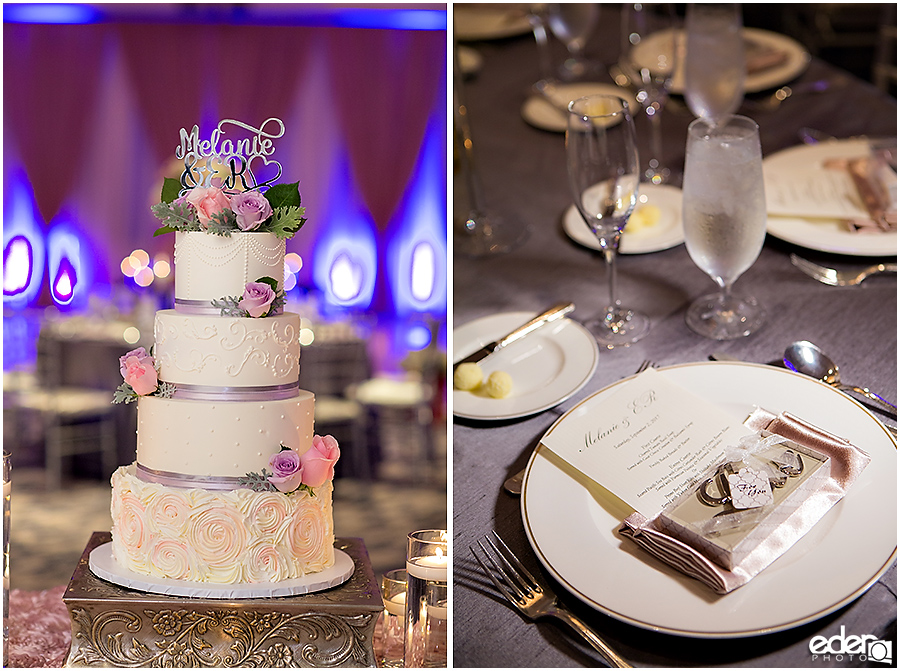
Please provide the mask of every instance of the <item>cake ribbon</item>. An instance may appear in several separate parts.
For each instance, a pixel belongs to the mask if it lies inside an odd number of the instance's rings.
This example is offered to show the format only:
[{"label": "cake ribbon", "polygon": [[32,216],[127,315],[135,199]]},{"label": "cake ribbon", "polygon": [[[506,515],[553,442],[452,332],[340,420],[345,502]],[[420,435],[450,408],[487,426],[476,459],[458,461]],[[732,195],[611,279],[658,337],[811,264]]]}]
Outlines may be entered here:
[{"label": "cake ribbon", "polygon": [[138,479],[144,482],[160,484],[165,486],[185,489],[200,488],[207,490],[228,491],[237,489],[241,487],[240,478],[227,476],[203,476],[189,475],[151,469],[136,463],[136,475]]},{"label": "cake ribbon", "polygon": [[731,570],[723,568],[686,543],[666,534],[656,523],[656,517],[649,519],[636,512],[627,517],[619,529],[619,533],[632,540],[647,552],[683,573],[702,582],[718,594],[725,594],[747,583],[799,540],[840,500],[870,461],[870,457],[863,451],[849,442],[787,412],[778,415],[757,407],[744,423],[750,430],[774,433],[830,457],[831,473],[821,489],[808,498],[737,566]]},{"label": "cake ribbon", "polygon": [[299,387],[299,382],[280,385],[253,386],[241,387],[226,387],[199,385],[179,383],[172,385],[176,388],[172,398],[187,400],[232,402],[237,401],[268,401],[289,399],[298,395]]},{"label": "cake ribbon", "polygon": [[[195,300],[175,298],[174,302],[175,310],[179,313],[186,314],[212,316],[221,316],[221,308],[212,305],[210,301],[202,300]],[[283,306],[276,306],[268,316],[275,316],[283,314]]]}]

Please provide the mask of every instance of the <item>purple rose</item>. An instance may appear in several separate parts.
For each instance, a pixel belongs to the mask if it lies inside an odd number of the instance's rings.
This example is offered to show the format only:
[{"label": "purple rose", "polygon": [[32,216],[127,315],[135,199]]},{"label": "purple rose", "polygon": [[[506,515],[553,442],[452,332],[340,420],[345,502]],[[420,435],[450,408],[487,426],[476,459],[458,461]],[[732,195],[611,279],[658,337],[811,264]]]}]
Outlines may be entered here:
[{"label": "purple rose", "polygon": [[258,191],[246,191],[231,197],[230,204],[235,215],[238,226],[244,231],[252,231],[272,215],[272,208],[265,196]]},{"label": "purple rose", "polygon": [[247,282],[242,298],[238,303],[238,307],[248,312],[251,317],[256,318],[264,316],[268,313],[270,307],[276,296],[270,285],[262,282]]},{"label": "purple rose", "polygon": [[300,485],[302,481],[302,469],[299,455],[294,451],[289,449],[285,449],[270,458],[269,464],[274,474],[267,479],[281,492],[286,493],[295,491]]}]

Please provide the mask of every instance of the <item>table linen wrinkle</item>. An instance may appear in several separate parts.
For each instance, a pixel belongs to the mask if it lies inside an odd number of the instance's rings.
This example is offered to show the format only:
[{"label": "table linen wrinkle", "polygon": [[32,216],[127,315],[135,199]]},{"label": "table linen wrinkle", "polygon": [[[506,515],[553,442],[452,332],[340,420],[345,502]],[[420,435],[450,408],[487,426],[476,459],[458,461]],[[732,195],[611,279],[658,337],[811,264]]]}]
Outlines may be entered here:
[{"label": "table linen wrinkle", "polygon": [[[846,375],[896,401],[896,280],[893,276],[871,279],[859,287],[827,287],[807,277],[789,263],[792,251],[818,262],[841,266],[860,265],[860,259],[814,252],[768,237],[758,261],[736,282],[767,306],[770,320],[756,335],[719,344],[692,334],[684,323],[684,310],[692,298],[708,291],[709,278],[693,265],[683,245],[649,254],[618,257],[619,293],[623,302],[649,314],[653,325],[647,338],[627,348],[601,352],[598,370],[584,388],[553,410],[499,425],[455,420],[453,428],[454,458],[454,541],[457,562],[464,562],[470,544],[495,529],[528,568],[547,577],[526,537],[518,500],[501,491],[504,480],[525,466],[539,438],[560,415],[603,387],[632,374],[645,358],[662,365],[705,360],[714,351],[722,351],[743,360],[764,363],[780,360],[784,347],[796,340],[811,340],[832,356]],[[562,215],[571,203],[566,178],[563,134],[535,129],[524,121],[519,112],[538,76],[537,48],[532,35],[470,44],[483,55],[484,67],[463,84],[478,159],[477,168],[487,206],[513,224],[531,227],[525,244],[508,254],[482,258],[454,256],[453,323],[458,326],[491,313],[539,310],[559,300],[572,300],[577,308],[570,317],[581,322],[600,312],[607,293],[601,256],[571,241],[562,229]],[[835,636],[844,625],[847,634],[889,635],[896,615],[896,563],[866,593],[829,616],[787,631],[739,639],[695,639],[652,632],[617,620],[591,609],[550,579],[559,596],[634,666],[808,667],[811,663],[809,641],[814,635]],[[552,622],[529,623],[503,603],[454,575],[454,666],[545,667],[597,666],[598,659]],[[835,83],[813,98],[794,95],[773,111],[741,111],[759,122],[763,157],[800,143],[798,129],[808,126],[836,137],[896,135],[896,101],[864,82],[814,57],[793,84],[825,79]],[[677,103],[663,112],[663,163],[679,171],[683,168],[686,129],[693,116]],[[607,65],[618,57],[618,21],[611,8],[593,40],[593,56]],[[648,152],[649,125],[638,119],[639,153]]]}]

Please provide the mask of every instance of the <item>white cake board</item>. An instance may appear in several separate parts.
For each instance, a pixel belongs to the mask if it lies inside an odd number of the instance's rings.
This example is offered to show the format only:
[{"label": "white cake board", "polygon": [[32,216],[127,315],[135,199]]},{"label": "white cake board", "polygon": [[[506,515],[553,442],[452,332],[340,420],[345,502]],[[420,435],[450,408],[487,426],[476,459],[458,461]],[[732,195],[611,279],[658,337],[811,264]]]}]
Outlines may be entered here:
[{"label": "white cake board", "polygon": [[316,592],[338,586],[350,578],[354,571],[354,560],[345,552],[335,549],[335,563],[331,568],[299,578],[273,583],[254,583],[237,585],[193,582],[163,578],[157,578],[133,572],[119,565],[112,556],[112,542],[97,547],[90,553],[89,566],[94,574],[103,579],[126,588],[158,594],[213,599],[238,599],[284,597]]}]

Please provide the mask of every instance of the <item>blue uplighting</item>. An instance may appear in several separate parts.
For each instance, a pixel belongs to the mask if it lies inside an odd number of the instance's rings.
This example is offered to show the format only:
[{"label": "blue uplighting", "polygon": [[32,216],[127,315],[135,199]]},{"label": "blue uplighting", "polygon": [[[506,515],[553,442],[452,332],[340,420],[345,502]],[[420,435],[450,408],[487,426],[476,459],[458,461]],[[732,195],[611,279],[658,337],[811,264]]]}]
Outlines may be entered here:
[{"label": "blue uplighting", "polygon": [[178,8],[168,15],[154,11],[142,11],[141,5],[132,5],[120,17],[114,9],[80,4],[50,3],[4,3],[4,23],[56,24],[85,24],[120,20],[124,17],[131,21],[149,21],[158,22],[256,24],[338,27],[398,30],[447,30],[447,15],[445,10],[433,9],[387,9],[375,7],[360,7],[308,8],[301,5],[280,7],[276,9],[255,7],[251,4],[230,7],[217,4],[194,4]]},{"label": "blue uplighting", "polygon": [[4,3],[3,8],[4,23],[60,24],[84,24],[98,22],[102,17],[95,8],[86,5],[55,3],[26,3],[18,4]]},{"label": "blue uplighting", "polygon": [[447,26],[447,19],[446,12],[434,10],[392,9],[394,10],[381,9],[353,8],[355,9],[337,10],[332,14],[333,20],[333,25],[340,27],[411,30],[445,30]]}]

